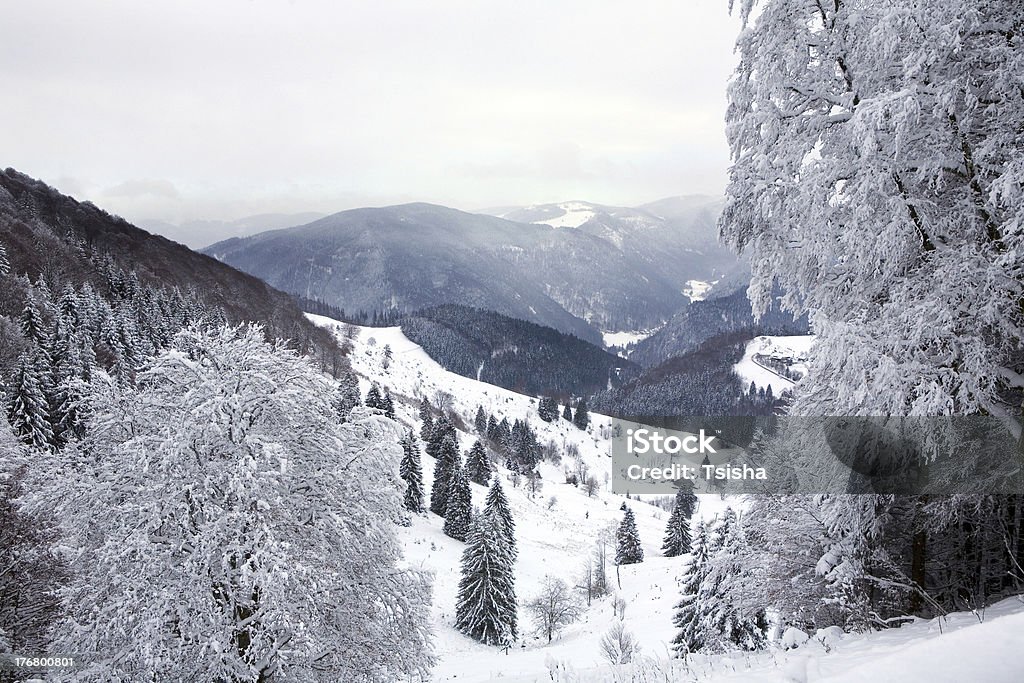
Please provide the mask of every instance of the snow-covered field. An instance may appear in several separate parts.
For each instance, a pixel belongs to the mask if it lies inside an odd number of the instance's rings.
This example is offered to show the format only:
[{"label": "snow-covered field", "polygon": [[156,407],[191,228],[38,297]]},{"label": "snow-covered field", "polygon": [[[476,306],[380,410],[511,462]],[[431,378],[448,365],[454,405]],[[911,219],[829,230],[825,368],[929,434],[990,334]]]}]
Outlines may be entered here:
[{"label": "snow-covered field", "polygon": [[622,349],[626,348],[629,344],[633,344],[649,337],[659,329],[654,327],[653,329],[632,331],[602,332],[602,340],[606,348],[617,348]]},{"label": "snow-covered field", "polygon": [[[472,641],[452,628],[463,544],[442,534],[442,519],[432,514],[417,517],[411,527],[399,529],[408,563],[434,572],[433,621],[437,659],[433,681],[503,681],[507,683],[657,681],[799,682],[982,681],[1005,683],[1024,680],[1024,603],[1014,598],[987,609],[983,623],[973,614],[952,615],[941,624],[925,620],[903,628],[869,635],[846,635],[825,645],[814,640],[794,650],[693,659],[688,666],[669,658],[669,643],[675,632],[670,619],[679,593],[677,581],[687,558],[664,558],[660,552],[667,512],[635,499],[628,502],[635,514],[646,558],[641,564],[608,569],[615,595],[594,601],[581,620],[565,629],[549,644],[533,635],[529,614],[520,609],[521,642],[507,652]],[[359,328],[351,358],[365,391],[371,381],[392,391],[399,420],[418,429],[418,401],[423,395],[433,400],[439,391],[450,395],[451,409],[470,425],[478,404],[499,417],[528,419],[542,442],[553,441],[561,446],[575,444],[603,486],[591,499],[583,489],[565,483],[561,466],[542,463],[543,488],[532,497],[523,485],[515,489],[504,469],[500,470],[516,523],[519,558],[516,568],[516,592],[521,605],[536,595],[545,576],[552,575],[577,585],[600,531],[620,522],[622,498],[606,491],[605,476],[610,470],[610,450],[606,434],[610,419],[593,413],[591,429],[584,433],[562,419],[549,425],[538,418],[536,399],[447,372],[396,328]],[[625,600],[624,625],[639,640],[644,658],[639,664],[613,668],[602,659],[599,640],[616,620],[613,605],[615,596]],[[806,353],[811,337],[773,337],[752,341],[748,355],[776,348]],[[716,496],[701,496],[698,515],[709,520],[722,512],[728,502]],[[423,455],[424,482],[432,481],[433,459]],[[485,489],[473,484],[474,505],[482,506]],[[310,315],[320,326],[341,329],[334,320]],[[392,362],[384,369],[384,345],[391,346]],[[473,437],[463,433],[461,447],[470,447]]]},{"label": "snow-covered field", "polygon": [[709,282],[691,279],[687,281],[686,285],[681,292],[692,301],[700,301],[704,299],[706,295],[718,281]]},{"label": "snow-covered field", "polygon": [[793,336],[760,336],[748,342],[744,355],[740,361],[734,366],[734,370],[744,383],[749,384],[752,380],[759,388],[771,386],[773,394],[777,396],[783,391],[792,388],[794,384],[792,380],[782,376],[754,360],[755,355],[784,359],[788,359],[787,364],[791,369],[802,374],[806,373],[805,359],[814,339],[814,335],[795,335]]},{"label": "snow-covered field", "polygon": [[581,226],[597,214],[589,204],[581,202],[563,202],[556,205],[563,211],[562,215],[554,217],[541,219],[532,222],[539,224],[545,224],[557,228],[569,227],[574,228]]}]

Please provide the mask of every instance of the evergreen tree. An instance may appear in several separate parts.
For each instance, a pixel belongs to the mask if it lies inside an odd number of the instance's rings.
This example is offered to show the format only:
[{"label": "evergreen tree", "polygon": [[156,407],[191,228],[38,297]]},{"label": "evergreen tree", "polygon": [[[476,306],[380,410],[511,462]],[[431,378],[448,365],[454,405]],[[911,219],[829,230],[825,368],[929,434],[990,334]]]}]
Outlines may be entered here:
[{"label": "evergreen tree", "polygon": [[426,422],[428,419],[433,420],[433,409],[426,397],[422,397],[420,402],[419,409],[419,416],[420,420]]},{"label": "evergreen tree", "polygon": [[501,484],[500,477],[495,476],[485,500],[484,514],[494,518],[502,535],[505,540],[511,556],[514,560],[518,555],[517,544],[515,536],[515,523],[510,510],[509,505]]},{"label": "evergreen tree", "polygon": [[428,444],[432,439],[434,428],[434,421],[431,414],[427,413],[421,417],[422,421],[420,432],[420,436],[423,441]]},{"label": "evergreen tree", "polygon": [[450,493],[450,488],[453,472],[459,460],[458,448],[450,435],[445,435],[437,452],[430,502],[431,511],[444,518]]},{"label": "evergreen tree", "polygon": [[643,562],[644,553],[640,541],[634,514],[628,506],[617,532],[616,556],[615,561],[618,566]]},{"label": "evergreen tree", "polygon": [[685,479],[677,482],[678,488],[673,507],[667,525],[664,543],[662,548],[665,556],[674,557],[690,552],[691,544],[690,522],[697,505],[697,499],[693,492],[693,483]]},{"label": "evergreen tree", "polygon": [[493,414],[488,416],[486,432],[487,439],[497,448],[500,437],[498,426],[498,422]]},{"label": "evergreen tree", "polygon": [[38,375],[37,364],[23,357],[12,390],[8,410],[9,419],[13,433],[27,445],[41,449],[50,449],[53,445],[54,438],[47,400],[42,389],[42,383]]},{"label": "evergreen tree", "polygon": [[508,645],[514,642],[517,636],[517,608],[513,568],[515,559],[510,553],[498,519],[485,512],[474,519],[467,546],[463,553],[459,587],[456,608],[456,629],[482,643],[490,645]]},{"label": "evergreen tree", "polygon": [[728,507],[722,521],[715,530],[709,553],[708,568],[699,590],[698,600],[704,613],[700,623],[701,636],[704,651],[720,653],[738,649],[747,651],[762,649],[766,644],[767,620],[764,608],[761,604],[745,604],[741,597],[755,580],[746,564],[743,528],[732,509]]},{"label": "evergreen tree", "polygon": [[565,403],[562,415],[562,418],[568,421],[573,422],[573,416],[569,400],[567,399]]},{"label": "evergreen tree", "polygon": [[545,396],[540,398],[538,406],[538,411],[540,418],[546,422],[552,422],[558,419],[558,410],[557,403],[554,398]]},{"label": "evergreen tree", "polygon": [[475,416],[474,425],[476,431],[479,436],[484,438],[487,436],[488,418],[482,406],[479,406]]},{"label": "evergreen tree", "polygon": [[19,320],[22,333],[26,339],[33,342],[41,349],[46,346],[46,333],[44,329],[44,323],[39,310],[30,295],[27,300]]},{"label": "evergreen tree", "polygon": [[400,476],[407,484],[404,499],[405,508],[415,513],[424,512],[424,500],[423,479],[419,448],[411,428],[404,436],[401,442],[404,454],[403,458],[400,464]]},{"label": "evergreen tree", "polygon": [[3,243],[0,243],[0,276],[9,274],[11,269],[6,249]]},{"label": "evergreen tree", "polygon": [[586,430],[589,424],[589,415],[585,398],[581,398],[577,404],[575,413],[572,421],[580,430]]},{"label": "evergreen tree", "polygon": [[332,403],[340,422],[346,420],[352,409],[360,403],[358,379],[353,372],[344,372],[338,376],[338,383],[335,389],[334,396]]},{"label": "evergreen tree", "polygon": [[383,409],[382,400],[379,389],[374,383],[368,391],[363,404],[368,408],[375,409]]},{"label": "evergreen tree", "polygon": [[396,415],[392,398],[389,390],[385,389],[383,396],[380,401],[380,407],[383,411],[385,416],[393,420],[396,419]]},{"label": "evergreen tree", "polygon": [[677,603],[673,623],[679,631],[673,640],[673,648],[677,656],[684,657],[690,653],[700,650],[704,643],[701,625],[703,621],[702,605],[700,601],[701,587],[708,572],[708,530],[705,523],[700,521],[694,541],[690,559],[681,581],[681,600]]},{"label": "evergreen tree", "polygon": [[445,508],[445,521],[443,527],[444,533],[450,537],[460,541],[466,541],[471,523],[472,511],[472,499],[470,485],[461,462],[457,458],[454,464],[449,485],[448,498]]},{"label": "evergreen tree", "polygon": [[487,485],[491,476],[491,468],[486,449],[479,438],[474,444],[467,455],[466,464],[466,470],[468,479],[474,483],[485,486]]}]

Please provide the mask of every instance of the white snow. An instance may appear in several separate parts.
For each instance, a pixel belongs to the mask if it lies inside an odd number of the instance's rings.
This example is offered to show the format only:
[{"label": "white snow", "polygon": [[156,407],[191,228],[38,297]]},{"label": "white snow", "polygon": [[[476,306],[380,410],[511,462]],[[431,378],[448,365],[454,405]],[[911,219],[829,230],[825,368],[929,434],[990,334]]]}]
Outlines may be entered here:
[{"label": "white snow", "polygon": [[[688,664],[669,658],[669,644],[675,632],[671,619],[679,594],[677,582],[687,558],[665,558],[659,553],[668,512],[640,501],[631,500],[645,553],[644,563],[621,567],[617,583],[615,566],[607,567],[612,588],[626,603],[623,624],[641,642],[643,661],[613,669],[601,657],[599,640],[615,621],[612,596],[595,601],[580,621],[568,627],[549,644],[533,636],[529,615],[520,609],[521,643],[508,652],[476,643],[452,628],[462,544],[442,534],[442,519],[432,514],[417,517],[411,527],[399,529],[408,564],[434,571],[433,624],[437,659],[432,681],[527,683],[551,682],[688,681],[775,683],[783,680],[840,683],[979,681],[1006,683],[1024,681],[1024,601],[1011,599],[987,608],[983,624],[973,613],[952,614],[941,622],[920,620],[897,629],[871,634],[843,634],[837,629],[823,629],[794,650],[786,651],[779,645],[765,652],[691,657]],[[391,389],[399,420],[418,429],[418,400],[442,390],[451,396],[452,410],[470,425],[478,404],[499,417],[527,418],[543,443],[575,444],[602,485],[593,498],[565,482],[561,467],[542,463],[543,489],[532,499],[523,486],[514,489],[504,470],[500,470],[517,526],[519,558],[516,568],[516,595],[521,605],[538,593],[544,575],[557,575],[576,585],[599,530],[620,520],[622,498],[605,491],[604,477],[610,470],[609,444],[605,433],[610,418],[592,414],[593,426],[586,434],[561,419],[551,425],[538,419],[536,399],[447,372],[396,328],[359,328],[351,358],[365,391],[371,381]],[[782,349],[805,353],[813,337],[770,337],[750,343],[752,351]],[[698,516],[709,520],[739,501],[701,495]],[[434,461],[423,454],[424,482],[429,490]],[[386,371],[381,363],[385,344],[390,345],[394,358]],[[308,316],[320,326],[338,328],[340,324],[326,317]],[[485,489],[473,484],[474,505],[482,505]],[[463,433],[460,446],[467,450],[473,437]],[[557,498],[552,510],[546,505],[551,497]]]},{"label": "white snow", "polygon": [[659,328],[651,328],[653,329],[630,331],[608,331],[602,332],[603,343],[606,348],[625,348],[630,344],[636,343],[649,337],[656,332]]},{"label": "white snow", "polygon": [[594,217],[596,213],[591,205],[581,202],[563,202],[555,205],[564,212],[561,215],[556,217],[536,220],[532,223],[539,224],[545,224],[555,228],[576,228],[582,225]]},{"label": "white snow", "polygon": [[794,381],[780,375],[773,370],[759,363],[754,359],[755,355],[766,356],[783,359],[789,359],[788,363],[790,368],[802,374],[806,373],[806,362],[807,353],[814,341],[814,335],[795,335],[791,336],[760,336],[748,342],[744,355],[733,369],[746,386],[752,381],[760,388],[771,386],[773,394],[777,396],[783,391],[793,388]]},{"label": "white snow", "polygon": [[682,290],[683,295],[688,297],[692,301],[699,301],[703,300],[708,292],[718,281],[709,282],[691,279],[686,284]]}]

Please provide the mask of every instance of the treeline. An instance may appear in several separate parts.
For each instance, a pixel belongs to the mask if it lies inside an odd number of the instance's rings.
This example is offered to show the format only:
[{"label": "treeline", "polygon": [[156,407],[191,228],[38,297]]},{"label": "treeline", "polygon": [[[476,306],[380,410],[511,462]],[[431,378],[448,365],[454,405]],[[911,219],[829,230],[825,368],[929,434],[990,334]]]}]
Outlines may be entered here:
[{"label": "treeline", "polygon": [[585,395],[621,384],[636,376],[638,369],[635,364],[605,351],[577,337],[546,327],[493,312],[465,306],[446,305],[419,311],[402,319],[400,323],[404,334],[422,347],[435,360],[450,371],[526,394],[556,396]]}]

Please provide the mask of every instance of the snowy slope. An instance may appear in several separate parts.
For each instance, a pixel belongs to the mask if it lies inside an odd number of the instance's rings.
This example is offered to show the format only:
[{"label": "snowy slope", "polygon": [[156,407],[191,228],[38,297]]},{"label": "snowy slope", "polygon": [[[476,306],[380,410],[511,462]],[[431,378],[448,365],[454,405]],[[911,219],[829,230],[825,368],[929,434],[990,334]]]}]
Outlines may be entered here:
[{"label": "snowy slope", "polygon": [[[556,575],[574,585],[581,577],[598,531],[620,521],[622,498],[604,490],[605,473],[610,472],[609,442],[604,434],[611,419],[591,413],[592,428],[584,433],[563,419],[551,425],[540,420],[534,398],[447,372],[396,328],[360,328],[350,357],[366,391],[371,381],[391,389],[399,421],[418,427],[418,403],[421,395],[432,399],[439,390],[452,394],[452,410],[470,424],[479,404],[499,418],[528,419],[542,443],[576,444],[603,488],[590,499],[582,489],[565,484],[562,469],[547,462],[540,466],[544,487],[533,499],[523,487],[515,489],[502,468],[503,483],[516,521],[519,558],[516,569],[518,599],[521,604],[535,595],[546,575]],[[598,641],[614,621],[611,598],[595,601],[582,620],[564,631],[551,645],[534,638],[528,615],[520,609],[520,629],[525,647],[514,648],[507,655],[461,635],[452,628],[462,544],[442,534],[442,518],[429,514],[415,519],[412,527],[400,529],[409,563],[435,571],[433,616],[439,662],[433,673],[436,681],[482,681],[511,676],[548,680],[547,662],[553,658],[579,668],[592,668],[602,663]],[[627,603],[625,618],[628,627],[638,635],[647,652],[664,655],[674,632],[670,617],[679,593],[675,582],[686,558],[665,558],[659,554],[668,512],[636,500],[628,502],[634,511],[645,553],[644,563],[621,568],[621,596]],[[717,496],[701,496],[699,515],[711,518],[725,510],[725,503]],[[433,459],[423,454],[424,483],[433,481]],[[335,329],[340,325],[327,317],[309,315],[316,324]],[[486,489],[473,484],[474,505],[482,506]],[[383,367],[383,345],[390,345],[393,359],[386,371]],[[475,437],[462,433],[460,446],[465,451]],[[609,577],[614,583],[615,569],[609,565]],[[554,496],[556,503],[548,510],[548,500]]]}]

